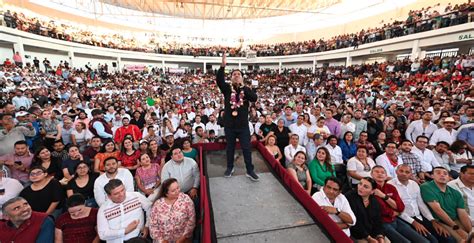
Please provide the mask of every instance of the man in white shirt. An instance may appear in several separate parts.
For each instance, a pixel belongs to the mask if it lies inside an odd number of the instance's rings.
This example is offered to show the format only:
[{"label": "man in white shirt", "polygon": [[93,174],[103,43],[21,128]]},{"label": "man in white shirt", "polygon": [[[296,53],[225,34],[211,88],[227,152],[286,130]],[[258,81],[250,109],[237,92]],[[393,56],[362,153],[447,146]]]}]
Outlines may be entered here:
[{"label": "man in white shirt", "polygon": [[120,179],[124,185],[127,192],[134,192],[134,182],[133,177],[129,170],[122,168],[118,168],[118,163],[117,158],[111,157],[106,159],[105,159],[104,163],[105,173],[99,176],[96,180],[94,184],[94,197],[98,205],[101,206],[108,200],[104,187],[111,179]]},{"label": "man in white shirt", "polygon": [[397,177],[396,176],[396,169],[398,165],[403,164],[403,162],[401,158],[397,156],[397,144],[393,142],[388,142],[386,146],[385,153],[382,154],[378,156],[375,160],[376,164],[381,166],[385,168],[387,175],[389,179]]},{"label": "man in white shirt", "polygon": [[397,188],[400,197],[405,206],[404,211],[398,216],[403,220],[412,226],[418,233],[426,238],[431,242],[436,242],[437,239],[440,242],[453,242],[453,238],[443,236],[439,233],[445,233],[449,235],[446,229],[445,229],[435,220],[428,207],[424,202],[421,195],[419,185],[414,181],[410,179],[412,176],[412,171],[410,166],[406,164],[402,164],[397,167],[396,173],[397,177],[387,182]]},{"label": "man in white shirt", "polygon": [[329,177],[325,180],[325,184],[321,191],[316,192],[312,197],[318,204],[338,226],[346,235],[350,237],[350,232],[349,227],[355,225],[356,221],[356,218],[351,208],[349,203],[346,198],[341,192],[342,187],[342,183],[337,178],[333,177]]},{"label": "man in white shirt", "polygon": [[453,128],[459,126],[460,124],[459,122],[454,120],[455,119],[451,117],[447,117],[442,121],[439,122],[442,127],[442,128],[435,130],[430,140],[430,144],[431,146],[435,146],[437,142],[441,141],[445,141],[446,142],[450,145],[455,141],[457,140],[457,131]]},{"label": "man in white shirt", "polygon": [[[7,178],[5,175],[5,170],[6,170],[3,165],[0,165],[0,208],[2,208],[2,205],[8,200],[18,196],[23,189],[23,187],[21,183],[17,180],[12,178]],[[2,213],[0,209],[0,219],[2,219]]]},{"label": "man in white shirt", "polygon": [[415,121],[411,122],[408,126],[406,130],[405,135],[407,139],[414,143],[417,137],[421,135],[425,136],[429,138],[431,137],[434,132],[438,129],[436,125],[435,124],[431,122],[433,116],[432,112],[428,111],[425,111],[422,116],[422,119]]},{"label": "man in white shirt", "polygon": [[221,126],[217,124],[216,118],[214,114],[210,114],[212,115],[209,115],[209,122],[206,124],[205,129],[207,131],[214,130],[216,138],[220,136],[219,131],[221,130]]},{"label": "man in white shirt", "polygon": [[[148,228],[149,222],[145,222],[151,212],[152,202],[150,201],[141,194],[137,192],[128,192],[122,182],[118,179],[112,179],[103,187],[109,199],[100,207],[97,216],[97,229],[100,239],[105,241],[108,243],[122,243],[130,239],[138,237],[146,238],[149,232]],[[143,209],[147,215],[146,219],[143,213]]]},{"label": "man in white shirt", "polygon": [[307,129],[306,125],[303,124],[304,116],[302,115],[298,115],[297,120],[297,122],[290,125],[289,128],[292,134],[297,134],[299,138],[299,142],[298,140],[299,145],[304,145],[306,140],[306,137],[308,129]]},{"label": "man in white shirt", "polygon": [[292,134],[290,138],[290,144],[284,148],[285,161],[285,165],[288,166],[292,161],[294,156],[298,151],[302,151],[306,153],[306,148],[298,144],[299,140],[299,136],[296,134]]},{"label": "man in white shirt", "polygon": [[458,178],[447,183],[447,185],[455,189],[461,193],[463,197],[465,205],[466,210],[472,223],[474,224],[474,165],[465,165],[460,169],[460,173]]},{"label": "man in white shirt", "polygon": [[[432,151],[439,164],[443,167],[445,167],[451,174],[451,171],[450,164],[454,163],[454,159],[452,151],[449,150],[449,144],[443,141],[439,141],[436,145]],[[458,177],[456,176],[458,175],[454,176],[452,177]]]},{"label": "man in white shirt", "polygon": [[337,144],[337,137],[334,135],[330,135],[327,140],[327,144],[325,147],[329,150],[332,164],[336,166],[336,165],[343,164],[342,154],[342,150],[341,149]]},{"label": "man in white shirt", "polygon": [[421,135],[416,138],[415,146],[412,147],[411,152],[419,157],[421,164],[422,168],[422,172],[431,172],[434,167],[436,167],[440,166],[439,162],[438,162],[433,153],[430,149],[427,148],[429,139],[425,136]]},{"label": "man in white shirt", "polygon": [[22,107],[28,109],[31,107],[32,103],[26,96],[24,96],[22,91],[21,90],[17,90],[16,92],[16,96],[12,98],[12,102],[14,105],[16,110],[18,110]]},{"label": "man in white shirt", "polygon": [[200,115],[196,115],[195,118],[195,120],[193,124],[192,131],[193,131],[192,134],[195,135],[195,131],[197,127],[201,127],[205,130],[206,130],[206,126],[205,124],[201,122],[201,117]]}]

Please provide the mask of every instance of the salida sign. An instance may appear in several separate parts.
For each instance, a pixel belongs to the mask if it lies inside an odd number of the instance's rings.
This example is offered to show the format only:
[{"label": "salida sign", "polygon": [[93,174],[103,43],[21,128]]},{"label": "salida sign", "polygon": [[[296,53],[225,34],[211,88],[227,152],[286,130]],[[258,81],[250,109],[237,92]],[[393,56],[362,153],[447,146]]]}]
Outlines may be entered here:
[{"label": "salida sign", "polygon": [[465,40],[474,39],[474,34],[472,33],[468,33],[460,35],[459,35],[458,39],[461,40]]}]

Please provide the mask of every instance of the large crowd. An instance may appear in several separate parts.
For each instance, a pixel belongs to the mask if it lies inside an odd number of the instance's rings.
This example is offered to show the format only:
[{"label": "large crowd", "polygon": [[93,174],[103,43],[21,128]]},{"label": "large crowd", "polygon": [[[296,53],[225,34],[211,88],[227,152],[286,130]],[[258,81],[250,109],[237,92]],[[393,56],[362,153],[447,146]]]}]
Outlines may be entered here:
[{"label": "large crowd", "polygon": [[214,46],[211,41],[207,43],[192,44],[188,41],[184,42],[169,40],[164,36],[146,33],[135,33],[133,37],[109,30],[94,30],[76,23],[62,23],[43,16],[29,16],[19,12],[12,12],[8,9],[4,14],[4,20],[7,26],[13,28],[40,35],[67,41],[108,48],[165,54],[200,56],[217,56],[224,51],[231,56],[245,56],[251,52],[259,56],[269,56],[292,55],[327,51],[350,47],[357,48],[359,45],[398,37],[461,24],[471,22],[474,14],[474,2],[468,1],[467,3],[453,5],[449,4],[445,5],[438,4],[418,10],[410,10],[406,19],[385,23],[379,27],[364,29],[356,33],[339,35],[328,39],[323,38],[297,42],[270,44],[251,45],[247,47],[239,46]]},{"label": "large crowd", "polygon": [[[120,242],[150,237],[158,242],[189,242],[200,234],[194,232],[199,212],[197,204],[200,186],[199,157],[193,143],[225,142],[223,124],[223,98],[216,85],[214,73],[193,72],[175,75],[156,68],[143,72],[110,72],[106,66],[73,68],[66,62],[60,62],[53,70],[50,63],[44,62],[46,72],[40,70],[39,61],[32,64],[22,62],[21,57],[14,56],[0,67],[1,104],[0,109],[0,200],[4,222],[0,224],[0,241],[37,242],[97,242],[101,240]],[[460,55],[456,57],[440,57],[348,66],[317,68],[315,73],[305,69],[287,69],[280,73],[273,70],[244,71],[246,81],[257,80],[258,101],[250,105],[249,126],[253,141],[260,141],[330,216],[346,234],[356,240],[371,242],[451,242],[467,239],[474,221],[474,170],[472,153],[474,144],[474,56]]]}]

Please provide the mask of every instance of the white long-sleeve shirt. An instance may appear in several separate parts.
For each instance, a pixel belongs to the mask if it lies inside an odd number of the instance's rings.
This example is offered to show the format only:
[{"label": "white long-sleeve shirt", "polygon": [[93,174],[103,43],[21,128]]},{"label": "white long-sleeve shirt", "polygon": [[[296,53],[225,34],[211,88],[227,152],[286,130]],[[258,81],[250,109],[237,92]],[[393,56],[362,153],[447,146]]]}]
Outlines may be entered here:
[{"label": "white long-sleeve shirt", "polygon": [[431,172],[434,167],[436,167],[441,166],[431,150],[427,149],[421,150],[414,146],[411,151],[413,153],[419,157],[421,162],[422,170],[424,172]]},{"label": "white long-sleeve shirt", "polygon": [[341,148],[337,145],[334,147],[333,147],[329,144],[328,143],[325,147],[327,148],[330,154],[331,158],[331,160],[332,164],[336,165],[337,164],[342,164],[343,162],[342,156],[342,152]]},{"label": "white long-sleeve shirt", "polygon": [[423,125],[423,121],[422,120],[418,120],[411,123],[410,123],[406,130],[405,135],[407,139],[414,143],[415,142],[417,137],[421,135],[427,136],[429,140],[430,139],[433,133],[438,129],[436,125],[435,124],[431,122],[428,126],[424,127]]},{"label": "white long-sleeve shirt", "polygon": [[[141,194],[136,192],[126,192],[126,196],[124,201],[120,203],[115,203],[110,200],[105,202],[99,209],[97,217],[97,228],[100,239],[105,241],[108,243],[122,243],[126,240],[139,236],[141,230],[144,226],[148,226],[149,222],[145,222],[151,211],[152,202],[150,201]],[[127,234],[124,233],[126,228],[133,220],[138,220],[139,223],[136,229]],[[144,217],[143,210],[145,210],[147,217]]]},{"label": "white long-sleeve shirt", "polygon": [[99,176],[96,180],[94,184],[94,197],[98,205],[101,206],[107,201],[108,201],[108,198],[104,189],[104,186],[112,179],[117,179],[121,180],[124,185],[127,192],[133,192],[134,190],[134,182],[133,177],[129,170],[127,169],[122,168],[118,168],[117,175],[113,178],[109,178],[106,173],[103,174]]},{"label": "white long-sleeve shirt", "polygon": [[[333,205],[327,197],[323,190],[316,192],[312,197],[315,202],[320,206],[328,206],[337,208],[340,212],[348,213],[352,219],[353,223],[348,225],[351,226],[355,225],[356,221],[356,219],[355,215],[352,210],[348,201],[344,195],[342,193],[338,195],[335,199],[334,203]],[[334,214],[329,214],[328,216],[336,223],[343,223],[343,222],[340,218],[340,217]],[[347,228],[342,230],[348,236],[350,236],[350,230],[351,229]]]},{"label": "white long-sleeve shirt", "polygon": [[298,123],[294,123],[289,126],[289,131],[290,129],[291,133],[296,134],[299,136],[299,145],[304,145],[305,143],[308,130],[308,129],[304,124],[298,125],[296,124]]},{"label": "white long-sleeve shirt", "polygon": [[31,107],[32,102],[26,96],[22,96],[20,97],[16,96],[12,98],[12,102],[15,107],[16,110],[19,110],[22,106],[28,109]]},{"label": "white long-sleeve shirt", "polygon": [[195,160],[190,158],[184,157],[184,160],[182,162],[178,163],[173,160],[169,160],[163,167],[161,174],[161,182],[169,178],[176,178],[181,188],[182,192],[186,193],[193,188],[199,188],[200,184],[200,174],[198,166]]},{"label": "white long-sleeve shirt", "polygon": [[447,183],[448,185],[449,186],[455,189],[461,193],[463,197],[465,205],[466,211],[468,212],[471,223],[474,223],[474,189],[466,186],[464,184],[460,179],[459,176],[458,178]]},{"label": "white long-sleeve shirt", "polygon": [[446,142],[450,145],[457,139],[457,131],[454,129],[450,132],[444,128],[441,128],[437,130],[432,134],[429,144],[435,146],[437,142],[441,141],[445,141]]},{"label": "white long-sleeve shirt", "polygon": [[306,150],[304,146],[298,145],[295,147],[294,146],[290,144],[284,148],[284,152],[286,164],[287,167],[292,161],[294,156],[298,151],[302,151],[302,152],[306,153]]},{"label": "white long-sleeve shirt", "polygon": [[[12,178],[2,177],[4,178],[0,178],[0,184],[3,184],[3,189],[6,191],[1,195],[0,196],[0,208],[1,208],[4,203],[8,200],[18,196],[23,189],[23,187],[21,183],[17,180]],[[2,213],[0,209],[0,219],[2,217]]]},{"label": "white long-sleeve shirt", "polygon": [[396,176],[396,167],[401,164],[403,164],[403,162],[401,158],[397,156],[397,165],[395,166],[392,165],[386,153],[384,153],[380,155],[375,159],[376,165],[379,165],[385,168],[386,171],[388,176],[392,178],[395,178]]},{"label": "white long-sleeve shirt", "polygon": [[412,180],[409,180],[407,185],[402,184],[396,177],[391,180],[387,182],[396,187],[398,192],[401,199],[405,205],[405,209],[399,217],[410,224],[414,221],[413,216],[422,221],[422,214],[426,219],[430,221],[434,219],[429,209],[421,197],[420,188],[416,182]]}]

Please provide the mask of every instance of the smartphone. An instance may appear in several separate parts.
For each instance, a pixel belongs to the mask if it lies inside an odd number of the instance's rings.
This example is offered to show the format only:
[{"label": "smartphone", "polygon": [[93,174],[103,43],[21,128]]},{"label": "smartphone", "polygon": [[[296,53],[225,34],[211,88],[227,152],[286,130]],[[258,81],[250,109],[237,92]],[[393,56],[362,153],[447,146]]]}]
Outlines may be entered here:
[{"label": "smartphone", "polygon": [[22,161],[15,161],[14,163],[18,165],[22,165]]}]

